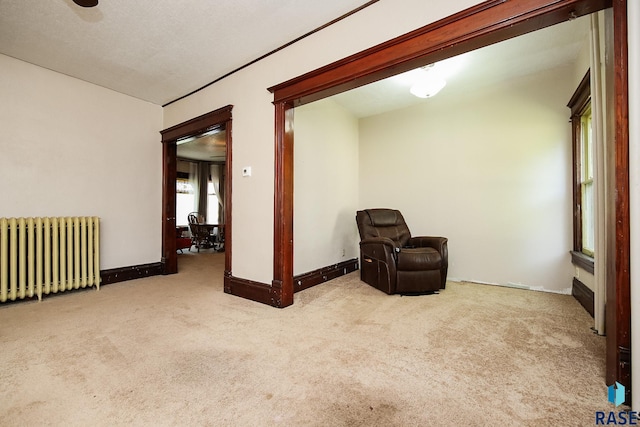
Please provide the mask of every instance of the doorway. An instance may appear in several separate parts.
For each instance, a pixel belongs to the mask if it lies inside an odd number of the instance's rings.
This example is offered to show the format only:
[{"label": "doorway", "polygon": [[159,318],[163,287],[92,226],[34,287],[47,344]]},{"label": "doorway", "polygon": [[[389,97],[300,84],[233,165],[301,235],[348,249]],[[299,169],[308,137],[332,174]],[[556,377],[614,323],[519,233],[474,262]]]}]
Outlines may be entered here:
[{"label": "doorway", "polygon": [[[222,151],[216,150],[207,154],[200,146],[201,155],[209,156],[207,163],[216,163],[221,167],[224,178],[223,189],[218,193],[222,193],[224,210],[219,213],[225,223],[219,225],[219,230],[224,228],[225,266],[225,276],[231,275],[232,220],[232,120],[231,111],[234,106],[227,106],[161,131],[163,150],[162,241],[162,260],[163,274],[173,274],[178,272],[178,263],[176,235],[178,223],[176,212],[176,186],[178,174],[178,145],[182,145],[183,141],[193,141],[200,139],[203,145],[211,142],[212,147],[224,145],[224,159],[220,158]],[[214,139],[203,137],[217,135]],[[212,154],[217,159],[211,159]],[[185,153],[190,150],[181,150]]]},{"label": "doorway", "polygon": [[[268,89],[274,94],[276,128],[275,191],[274,253],[274,283],[278,283],[279,301],[285,306],[293,304],[293,125],[293,108],[376,81],[494,43],[610,7],[612,2],[596,0],[565,1],[533,0],[529,2],[485,2],[417,30]],[[630,282],[629,153],[627,50],[627,1],[622,0],[613,2],[614,24],[613,28],[615,75],[615,146],[616,150],[615,179],[616,202],[615,207],[616,226],[615,241],[615,280],[607,284],[607,384],[618,381],[630,389],[630,334],[631,330]]]}]

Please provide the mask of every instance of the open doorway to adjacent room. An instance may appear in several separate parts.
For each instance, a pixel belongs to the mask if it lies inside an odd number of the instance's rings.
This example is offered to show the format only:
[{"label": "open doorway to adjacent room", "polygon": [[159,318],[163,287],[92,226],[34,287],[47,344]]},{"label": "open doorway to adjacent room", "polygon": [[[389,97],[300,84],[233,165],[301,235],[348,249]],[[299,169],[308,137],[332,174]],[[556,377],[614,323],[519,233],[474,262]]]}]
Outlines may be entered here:
[{"label": "open doorway to adjacent room", "polygon": [[[232,211],[231,207],[232,175],[232,126],[231,111],[233,106],[229,105],[161,131],[163,150],[163,199],[162,254],[163,274],[178,273],[178,256],[180,252],[205,250],[224,253],[225,275],[231,275],[231,231]],[[196,229],[200,236],[192,236]]]},{"label": "open doorway to adjacent room", "polygon": [[224,252],[224,194],[226,151],[226,135],[224,125],[198,135],[177,140],[176,213],[176,224],[178,235],[177,250],[181,253],[185,251],[196,251],[206,250],[220,252]]},{"label": "open doorway to adjacent room", "polygon": [[[595,0],[546,2],[541,1],[528,3],[486,2],[410,33],[269,88],[274,95],[276,126],[275,209],[280,215],[274,223],[274,282],[279,284],[279,306],[293,305],[294,281],[294,206],[293,202],[294,176],[294,130],[300,123],[294,116],[295,108],[420,67],[424,67],[476,49],[607,8],[612,3]],[[630,387],[630,313],[628,181],[629,177],[628,98],[627,62],[627,22],[626,1],[613,2],[613,8],[607,11],[613,24],[605,28],[605,39],[611,42],[610,58],[614,65],[611,81],[607,82],[613,96],[613,105],[608,109],[612,133],[611,140],[616,159],[610,156],[609,170],[613,171],[610,191],[605,192],[614,223],[607,221],[608,241],[607,249],[612,256],[608,258],[606,287],[607,347],[607,383],[619,382]],[[300,145],[296,128],[296,151]],[[519,140],[520,134],[514,133],[514,140]],[[419,165],[418,171],[424,169],[424,165]],[[392,167],[398,163],[389,162]]]}]

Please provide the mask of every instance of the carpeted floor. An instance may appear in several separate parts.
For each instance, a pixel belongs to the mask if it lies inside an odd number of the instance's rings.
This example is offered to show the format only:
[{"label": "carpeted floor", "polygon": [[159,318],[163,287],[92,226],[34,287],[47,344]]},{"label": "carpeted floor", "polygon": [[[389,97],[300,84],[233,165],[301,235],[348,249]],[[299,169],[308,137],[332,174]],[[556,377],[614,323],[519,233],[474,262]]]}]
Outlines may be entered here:
[{"label": "carpeted floor", "polygon": [[104,286],[100,291],[88,290],[44,298],[43,302],[24,302],[0,306],[0,426],[113,426],[117,425],[172,426],[594,426],[595,411],[612,411],[604,379],[605,339],[591,333],[592,319],[571,296],[472,284],[450,283],[440,295],[412,297],[389,296],[363,283],[356,272],[296,294],[294,306],[278,309],[222,293],[223,253],[180,254],[180,273]]}]

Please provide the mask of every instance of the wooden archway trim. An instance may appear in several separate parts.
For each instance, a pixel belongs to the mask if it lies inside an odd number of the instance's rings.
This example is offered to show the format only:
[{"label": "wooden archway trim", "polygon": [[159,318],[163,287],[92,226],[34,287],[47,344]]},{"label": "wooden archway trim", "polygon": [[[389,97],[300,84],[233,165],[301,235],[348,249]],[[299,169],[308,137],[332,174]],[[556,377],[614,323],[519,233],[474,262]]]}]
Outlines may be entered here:
[{"label": "wooden archway trim", "polygon": [[176,156],[177,150],[176,140],[198,135],[218,126],[224,125],[226,134],[225,185],[225,277],[231,276],[232,246],[232,159],[232,105],[229,105],[160,131],[163,146],[162,213],[162,257],[161,262],[163,269],[163,274],[173,274],[178,272],[176,241],[176,186],[177,164]]},{"label": "wooden archway trim", "polygon": [[611,0],[489,0],[401,36],[277,85],[268,89],[274,94],[274,103],[289,102],[297,106],[327,97],[431,63],[565,21],[600,10],[611,6]]},{"label": "wooden archway trim", "polygon": [[291,276],[293,261],[293,234],[288,235],[293,228],[293,194],[286,190],[293,187],[293,134],[288,122],[291,108],[336,94],[424,65],[613,6],[614,12],[615,51],[616,147],[616,281],[607,284],[609,329],[614,332],[607,337],[607,380],[616,379],[630,389],[630,248],[628,128],[627,25],[627,0],[490,0],[402,36],[269,88],[273,94],[276,113],[275,155],[274,284],[273,292],[278,292],[282,295],[293,295],[293,280]]},{"label": "wooden archway trim", "polygon": [[162,143],[170,142],[174,142],[181,138],[197,135],[203,133],[212,127],[218,126],[231,120],[233,105],[229,105],[210,112],[171,127],[161,131],[162,139]]},{"label": "wooden archway trim", "polygon": [[382,79],[435,61],[444,59],[494,43],[603,9],[611,5],[611,0],[490,0],[376,46],[272,87],[268,89],[273,93],[276,112],[275,132],[274,283],[285,293],[293,293],[293,279],[289,277],[293,269],[293,194],[283,189],[293,188],[293,130],[284,113],[293,107],[301,105]]},{"label": "wooden archway trim", "polygon": [[293,280],[293,185],[294,178],[293,171],[293,104],[281,102],[276,104],[275,122],[276,120],[275,168],[277,172],[275,176],[274,225],[274,278],[272,284],[271,294],[272,305],[279,307],[285,307],[293,304],[294,285]]}]

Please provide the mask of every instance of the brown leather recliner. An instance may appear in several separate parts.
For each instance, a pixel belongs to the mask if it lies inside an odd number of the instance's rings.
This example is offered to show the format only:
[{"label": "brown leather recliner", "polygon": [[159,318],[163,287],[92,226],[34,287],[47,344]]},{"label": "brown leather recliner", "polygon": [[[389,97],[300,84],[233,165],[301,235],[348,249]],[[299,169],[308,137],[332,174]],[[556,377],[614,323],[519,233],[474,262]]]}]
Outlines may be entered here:
[{"label": "brown leather recliner", "polygon": [[448,265],[448,256],[447,237],[412,237],[409,229],[400,211],[391,209],[368,209],[357,211],[356,218],[361,240],[360,245],[361,258],[360,260],[361,280],[388,294],[417,294],[434,292],[445,288]]}]

